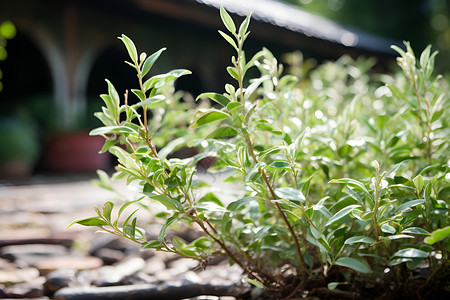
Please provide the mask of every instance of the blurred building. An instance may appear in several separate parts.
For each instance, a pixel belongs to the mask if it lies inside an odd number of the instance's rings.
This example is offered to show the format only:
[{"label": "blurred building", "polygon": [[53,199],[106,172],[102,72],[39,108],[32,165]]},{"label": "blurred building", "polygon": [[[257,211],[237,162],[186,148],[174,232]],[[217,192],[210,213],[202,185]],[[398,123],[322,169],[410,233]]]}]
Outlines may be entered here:
[{"label": "blurred building", "polygon": [[344,54],[374,56],[382,63],[392,58],[393,54],[390,49],[392,41],[364,33],[356,29],[346,28],[276,0],[22,0],[0,0],[0,20],[11,20],[17,28],[17,36],[7,44],[8,59],[0,65],[3,72],[4,89],[0,94],[2,109],[0,118],[20,110],[31,110],[31,117],[46,132],[49,126],[59,130],[75,130],[91,126],[89,117],[101,104],[98,95],[106,91],[105,78],[109,78],[120,92],[137,86],[133,70],[123,62],[127,54],[118,36],[125,33],[136,43],[139,52],[153,53],[163,47],[168,47],[152,70],[155,74],[177,68],[186,68],[194,73],[178,81],[178,88],[189,91],[194,97],[204,91],[222,91],[224,83],[228,81],[228,75],[225,70],[229,64],[233,51],[218,33],[218,29],[224,30],[219,14],[220,4],[229,11],[237,24],[249,13],[253,11],[247,48],[248,57],[265,46],[277,55],[299,49],[307,56],[322,59],[334,59]]}]

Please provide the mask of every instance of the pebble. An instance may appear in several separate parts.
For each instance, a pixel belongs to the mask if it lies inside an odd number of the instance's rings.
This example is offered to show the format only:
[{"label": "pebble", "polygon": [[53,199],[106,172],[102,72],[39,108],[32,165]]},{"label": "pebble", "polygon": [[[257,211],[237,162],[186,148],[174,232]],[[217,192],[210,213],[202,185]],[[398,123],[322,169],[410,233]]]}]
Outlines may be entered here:
[{"label": "pebble", "polygon": [[76,278],[77,270],[75,269],[71,269],[65,268],[67,269],[59,269],[52,272],[47,275],[45,283],[43,285],[45,294],[51,295],[60,289],[65,287],[74,286],[77,282]]},{"label": "pebble", "polygon": [[105,265],[111,265],[117,263],[123,259],[125,258],[125,254],[121,251],[108,248],[101,248],[95,252],[95,255],[102,260]]},{"label": "pebble", "polygon": [[138,257],[132,257],[124,260],[115,265],[109,266],[104,266],[93,270],[87,271],[80,273],[80,282],[89,282],[93,285],[98,286],[110,286],[119,284],[128,277],[142,270],[145,266],[145,262],[142,258]]},{"label": "pebble", "polygon": [[[240,273],[219,262],[217,266],[208,266],[205,271],[198,270],[198,261],[181,258],[174,254],[150,250],[143,250],[135,243],[110,235],[94,234],[96,228],[75,225],[68,230],[65,229],[73,220],[93,215],[93,206],[108,200],[105,195],[100,196],[97,188],[88,184],[58,184],[55,195],[51,190],[57,185],[15,187],[3,189],[0,186],[0,226],[1,230],[0,251],[0,298],[13,298],[41,300],[57,299],[68,300],[104,299],[108,296],[114,297],[109,299],[169,299],[216,299],[227,300],[236,299],[229,292],[231,288],[239,287]],[[198,237],[198,232],[185,231],[181,233],[185,240],[192,240]],[[217,294],[217,290],[225,296],[209,296],[195,297],[200,294]],[[158,232],[160,228],[155,225],[149,232]],[[59,200],[64,197],[64,204]],[[82,193],[77,194],[80,188]]]},{"label": "pebble", "polygon": [[60,268],[67,269],[75,269],[79,270],[94,269],[101,267],[103,265],[103,261],[100,258],[88,256],[71,256],[67,255],[63,256],[59,256],[39,261],[34,266],[39,270],[42,275],[45,275]]},{"label": "pebble", "polygon": [[41,278],[36,278],[25,283],[21,283],[5,287],[3,290],[5,298],[36,298],[44,296],[43,278],[39,277]]},{"label": "pebble", "polygon": [[20,268],[5,270],[0,270],[0,283],[5,285],[7,286],[15,284],[22,283],[30,281],[39,277],[39,272],[36,268],[30,267],[22,269]]},{"label": "pebble", "polygon": [[142,271],[143,272],[147,274],[155,274],[166,269],[166,266],[164,262],[160,257],[154,256],[146,260],[146,264]]},{"label": "pebble", "polygon": [[57,256],[68,255],[68,249],[61,245],[32,244],[27,244],[25,245],[16,245],[3,247],[0,252],[0,254],[2,257],[14,262],[19,265],[34,266],[40,262],[47,259]]}]

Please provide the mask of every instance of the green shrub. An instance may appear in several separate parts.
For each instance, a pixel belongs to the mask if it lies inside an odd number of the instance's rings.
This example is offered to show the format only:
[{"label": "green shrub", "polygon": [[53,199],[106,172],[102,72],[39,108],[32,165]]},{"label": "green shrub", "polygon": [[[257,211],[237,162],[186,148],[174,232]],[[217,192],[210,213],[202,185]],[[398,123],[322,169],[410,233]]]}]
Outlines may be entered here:
[{"label": "green shrub", "polygon": [[[94,130],[90,134],[105,136],[106,142],[102,151],[109,151],[117,157],[119,163],[113,179],[126,178],[127,182],[139,182],[141,198],[123,204],[113,215],[114,203],[108,202],[101,208],[95,208],[97,216],[73,222],[87,226],[98,226],[102,230],[137,242],[144,248],[174,253],[198,260],[205,265],[216,255],[226,255],[231,262],[240,266],[249,282],[279,297],[299,295],[311,288],[307,283],[316,279],[331,290],[337,287],[362,293],[365,288],[351,283],[365,280],[378,287],[389,282],[395,291],[416,269],[427,267],[430,273],[424,286],[428,288],[442,282],[448,269],[450,235],[449,210],[449,137],[448,88],[441,78],[433,74],[435,52],[426,47],[418,60],[407,42],[406,51],[393,47],[400,55],[398,62],[403,72],[391,76],[374,74],[371,70],[374,60],[343,57],[335,63],[326,63],[308,72],[300,82],[296,76],[283,73],[283,68],[269,50],[264,49],[251,58],[246,58],[243,47],[248,35],[249,15],[238,28],[225,10],[221,9],[221,17],[228,33],[218,31],[236,51],[227,70],[233,82],[225,85],[225,94],[209,92],[200,95],[198,99],[208,98],[214,103],[213,107],[197,110],[185,137],[174,144],[194,146],[202,149],[201,153],[186,159],[168,158],[174,147],[173,142],[158,150],[153,141],[178,127],[176,122],[168,122],[162,127],[147,124],[148,110],[169,114],[180,111],[167,105],[170,95],[165,88],[189,71],[177,70],[143,79],[163,50],[149,56],[139,55],[133,42],[124,35],[120,38],[127,48],[131,61],[127,63],[137,71],[140,90],[131,90],[141,101],[127,106],[127,98],[121,100],[112,83],[108,81],[108,94],[102,95],[106,107],[96,115],[105,126]],[[218,159],[208,172],[228,172],[227,182],[234,182],[242,191],[243,196],[228,203],[223,202],[220,194],[201,192],[205,185],[196,178],[196,163],[203,158],[212,156]],[[130,205],[150,206],[152,202],[159,202],[166,210],[154,216],[163,219],[158,238],[148,240],[144,229],[137,226],[137,217],[124,211]],[[202,230],[205,235],[193,241],[185,241],[175,235],[167,238],[166,231],[180,223]],[[261,76],[249,79],[245,75],[251,67],[257,67]],[[110,189],[109,177],[100,171],[100,185]],[[289,69],[294,71],[302,66],[292,64]],[[379,295],[393,290],[380,288]],[[379,84],[380,78],[388,84]]]}]

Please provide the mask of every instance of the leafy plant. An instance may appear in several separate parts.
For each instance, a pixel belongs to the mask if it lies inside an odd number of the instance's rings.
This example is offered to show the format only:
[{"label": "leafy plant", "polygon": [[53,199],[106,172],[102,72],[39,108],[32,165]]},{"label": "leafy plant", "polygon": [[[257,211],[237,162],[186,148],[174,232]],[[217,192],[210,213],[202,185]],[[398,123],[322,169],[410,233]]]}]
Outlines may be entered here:
[{"label": "leafy plant", "polygon": [[[225,85],[225,93],[205,92],[196,99],[208,99],[215,105],[200,109],[194,114],[188,132],[196,131],[183,139],[161,138],[162,149],[154,144],[162,127],[170,132],[178,123],[148,121],[149,111],[163,119],[178,108],[166,106],[173,92],[172,83],[179,77],[190,73],[186,70],[177,70],[147,78],[147,74],[164,49],[148,56],[139,53],[132,41],[124,35],[120,38],[128,50],[131,62],[126,62],[136,70],[140,89],[131,91],[140,101],[129,106],[127,94],[122,100],[109,80],[107,94],[101,96],[106,106],[95,115],[105,124],[90,133],[104,136],[106,141],[102,151],[109,151],[118,158],[117,172],[111,178],[139,183],[141,197],[125,203],[115,213],[115,203],[108,202],[96,210],[96,216],[72,222],[87,226],[98,226],[101,230],[135,241],[144,248],[174,253],[198,260],[204,265],[214,256],[225,255],[242,269],[248,282],[265,289],[271,296],[289,298],[312,290],[317,285],[328,286],[330,294],[337,288],[350,293],[374,293],[354,283],[366,280],[378,288],[378,295],[405,291],[403,282],[424,267],[431,273],[417,291],[426,296],[441,284],[448,289],[449,233],[449,178],[448,89],[441,77],[433,77],[434,53],[427,47],[417,62],[409,44],[406,51],[396,47],[403,74],[377,76],[370,72],[374,61],[344,57],[335,63],[326,63],[311,71],[301,80],[290,74],[284,74],[282,66],[267,48],[247,59],[243,45],[249,34],[250,13],[238,28],[228,13],[221,8],[220,15],[227,32],[218,31],[236,52],[227,70],[233,82]],[[226,180],[241,188],[243,197],[226,203],[219,192],[202,192],[206,185],[196,175],[198,161],[211,155],[218,160],[208,171],[229,175]],[[136,209],[126,214],[128,207],[140,205],[147,208],[158,202],[165,209],[154,217],[162,219],[159,233],[153,237],[137,224]],[[166,232],[181,223],[203,231],[203,236],[188,242]],[[184,159],[169,157],[175,146],[186,145],[202,148],[200,154]],[[101,186],[112,189],[108,175],[99,171]],[[247,79],[248,70],[254,66],[260,71],[260,77]],[[384,78],[389,84],[380,86],[376,78]]]}]

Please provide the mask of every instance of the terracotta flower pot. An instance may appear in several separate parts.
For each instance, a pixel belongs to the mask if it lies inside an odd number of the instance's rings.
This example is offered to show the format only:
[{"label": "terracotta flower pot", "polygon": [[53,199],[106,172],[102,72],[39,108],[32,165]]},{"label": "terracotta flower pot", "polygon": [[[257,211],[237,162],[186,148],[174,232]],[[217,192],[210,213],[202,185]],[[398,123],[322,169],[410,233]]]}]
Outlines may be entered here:
[{"label": "terracotta flower pot", "polygon": [[86,132],[76,132],[74,133],[64,133],[50,137],[46,145],[44,155],[44,166],[48,171],[69,173],[72,172],[78,173],[89,172],[94,172],[98,169],[106,169],[109,167],[110,159],[109,153],[98,154],[104,143],[104,138],[100,136],[91,136]]}]

